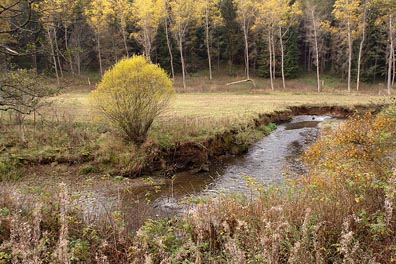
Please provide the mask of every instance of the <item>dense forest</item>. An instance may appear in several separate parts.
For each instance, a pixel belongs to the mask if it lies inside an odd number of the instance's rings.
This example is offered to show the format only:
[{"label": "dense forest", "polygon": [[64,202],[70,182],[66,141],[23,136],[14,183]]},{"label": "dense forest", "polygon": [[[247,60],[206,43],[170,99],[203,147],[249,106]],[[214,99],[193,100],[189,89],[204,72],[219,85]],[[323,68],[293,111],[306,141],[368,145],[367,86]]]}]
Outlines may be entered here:
[{"label": "dense forest", "polygon": [[168,71],[170,75],[181,74],[184,80],[191,74],[199,70],[208,70],[208,77],[212,78],[213,72],[223,67],[228,75],[235,75],[236,67],[244,65],[247,80],[251,74],[272,79],[279,78],[286,79],[312,72],[317,74],[318,90],[320,90],[320,72],[328,72],[348,81],[348,90],[359,89],[359,82],[385,82],[389,91],[395,80],[395,68],[396,0],[202,0],[38,0],[3,0],[0,6],[0,60],[3,71],[18,68],[32,69],[36,72],[50,74],[58,79],[67,74],[83,74],[89,72],[103,72],[126,55],[144,54],[152,61],[159,64]]}]

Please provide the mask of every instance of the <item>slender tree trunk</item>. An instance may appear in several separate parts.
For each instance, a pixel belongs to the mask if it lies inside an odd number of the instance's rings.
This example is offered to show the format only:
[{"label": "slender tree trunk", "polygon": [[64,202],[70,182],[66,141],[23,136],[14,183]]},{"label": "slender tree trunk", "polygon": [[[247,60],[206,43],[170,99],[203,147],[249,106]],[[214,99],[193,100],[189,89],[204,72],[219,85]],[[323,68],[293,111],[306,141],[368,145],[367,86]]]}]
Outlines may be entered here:
[{"label": "slender tree trunk", "polygon": [[394,48],[392,52],[393,56],[393,69],[392,82],[392,86],[393,86],[395,82],[396,68],[396,59],[395,54],[395,50]]},{"label": "slender tree trunk", "polygon": [[97,32],[97,41],[98,57],[100,69],[100,71],[101,77],[103,74],[103,69],[102,62],[101,49],[100,38],[100,34],[101,33]]},{"label": "slender tree trunk", "polygon": [[313,72],[312,71],[312,61],[313,63],[312,55],[313,57],[311,48],[309,48],[308,56],[307,67],[309,73]]},{"label": "slender tree trunk", "polygon": [[283,40],[282,29],[283,28],[279,27],[279,37],[280,41],[281,55],[281,69],[282,79],[283,89],[286,89],[285,79],[284,66],[284,51]]},{"label": "slender tree trunk", "polygon": [[77,71],[78,75],[81,75],[81,63],[80,52],[78,51],[76,56],[77,64]]},{"label": "slender tree trunk", "polygon": [[351,80],[352,62],[352,38],[350,22],[350,18],[348,18],[347,26],[348,28],[348,91],[350,94],[351,90]]},{"label": "slender tree trunk", "polygon": [[60,51],[58,45],[58,43],[56,33],[55,27],[53,28],[54,34],[54,40],[56,51],[56,55],[59,66],[59,70],[62,78],[64,77],[63,72],[62,65],[60,59],[60,55],[59,57]]},{"label": "slender tree trunk", "polygon": [[167,44],[170,58],[170,62],[172,78],[174,81],[175,77],[174,66],[173,61],[173,57],[172,48],[169,35],[168,23],[168,19],[165,19],[165,29]]},{"label": "slender tree trunk", "polygon": [[388,80],[387,85],[388,95],[391,95],[392,75],[392,71],[393,51],[393,35],[392,37],[393,27],[392,25],[393,21],[393,16],[391,13],[389,16],[389,38],[390,44],[388,66]]},{"label": "slender tree trunk", "polygon": [[363,16],[362,21],[362,38],[360,42],[358,58],[357,73],[357,77],[356,90],[359,91],[360,83],[360,78],[361,64],[361,60],[363,51],[363,47],[366,37],[366,21],[367,9],[367,5],[366,1],[362,4],[364,4]]},{"label": "slender tree trunk", "polygon": [[246,19],[244,19],[243,24],[243,30],[245,45],[245,63],[246,79],[250,79],[249,61],[249,55],[248,38],[248,30],[246,22]]},{"label": "slender tree trunk", "polygon": [[271,43],[272,51],[272,55],[273,63],[272,61],[273,69],[273,79],[276,80],[276,58],[275,41],[274,34],[272,31],[271,36]]},{"label": "slender tree trunk", "polygon": [[76,61],[77,67],[77,71],[78,75],[81,75],[81,59],[80,55],[81,49],[81,40],[80,38],[81,36],[79,32],[77,43]]},{"label": "slender tree trunk", "polygon": [[217,72],[221,71],[220,70],[220,52],[219,43],[218,41],[216,46],[217,60]]},{"label": "slender tree trunk", "polygon": [[150,62],[152,61],[151,58],[151,44],[150,40],[149,35],[146,30],[145,32],[144,30],[144,48],[145,52],[144,52],[146,57]]},{"label": "slender tree trunk", "polygon": [[38,75],[38,71],[37,56],[37,49],[35,43],[33,46],[32,59],[32,63],[35,73],[36,77]]},{"label": "slender tree trunk", "polygon": [[124,46],[126,53],[126,54],[129,59],[129,53],[127,44],[127,40],[126,35],[124,29],[123,31],[123,35],[122,33],[123,37]]},{"label": "slender tree trunk", "polygon": [[[129,53],[127,43],[127,39],[125,29],[122,25],[122,34],[124,46],[126,53],[128,59],[129,57]],[[123,19],[121,17],[122,21],[121,19],[121,25],[125,24],[124,23]]]},{"label": "slender tree trunk", "polygon": [[186,89],[186,76],[185,63],[183,53],[183,44],[182,37],[179,37],[179,48],[181,60],[182,67],[182,71],[183,85],[185,91]]},{"label": "slender tree trunk", "polygon": [[271,37],[271,30],[268,30],[268,41],[269,57],[269,62],[270,78],[270,82],[272,91],[274,91],[273,74],[272,69],[273,71],[272,62],[272,54]]},{"label": "slender tree trunk", "polygon": [[207,8],[206,10],[206,14],[205,18],[206,26],[206,41],[207,51],[208,59],[209,75],[209,79],[212,80],[212,71],[211,58],[210,47],[209,30],[209,16]]},{"label": "slender tree trunk", "polygon": [[314,10],[312,10],[312,19],[314,31],[315,52],[316,56],[316,63],[317,81],[317,90],[319,94],[321,90],[320,77],[319,53],[318,46],[318,36],[317,32],[316,19],[314,14]]},{"label": "slender tree trunk", "polygon": [[60,80],[58,71],[57,67],[57,63],[55,53],[53,42],[53,40],[51,34],[50,28],[48,28],[47,31],[48,36],[50,45],[51,53],[52,58],[53,60],[55,71],[56,76],[57,80],[57,85],[60,86]]},{"label": "slender tree trunk", "polygon": [[74,70],[73,66],[72,53],[69,49],[68,44],[68,39],[67,32],[68,34],[67,25],[65,22],[64,26],[64,30],[65,48],[68,60],[69,60],[70,69],[72,74],[74,75]]}]

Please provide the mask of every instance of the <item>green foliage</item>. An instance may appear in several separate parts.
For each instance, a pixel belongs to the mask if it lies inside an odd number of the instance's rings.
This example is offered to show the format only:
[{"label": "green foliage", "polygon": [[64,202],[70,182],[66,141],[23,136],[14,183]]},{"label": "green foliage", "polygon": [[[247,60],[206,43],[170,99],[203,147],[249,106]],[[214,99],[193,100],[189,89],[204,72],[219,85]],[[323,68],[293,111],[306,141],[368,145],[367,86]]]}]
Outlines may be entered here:
[{"label": "green foliage", "polygon": [[[158,47],[156,50],[156,56],[153,57],[153,60],[156,59],[156,63],[158,63],[161,67],[162,68],[166,70],[169,75],[171,74],[171,63],[168,46],[163,44],[167,42],[166,37],[165,27],[161,24],[158,28],[158,31],[155,38],[154,45]],[[175,38],[170,37],[171,47],[172,45],[173,64],[175,72],[180,72],[181,70],[180,59],[180,55],[178,51],[177,53],[177,45],[174,39]]]},{"label": "green foliage", "polygon": [[0,264],[6,264],[11,263],[12,258],[11,254],[8,253],[3,251],[0,251]]},{"label": "green foliage", "polygon": [[79,263],[86,262],[89,258],[90,254],[89,241],[78,239],[76,240],[70,241],[69,246],[71,255],[71,259],[72,263]]},{"label": "green foliage", "polygon": [[15,181],[21,178],[22,173],[21,169],[21,165],[18,158],[16,157],[10,157],[12,158],[8,158],[0,159],[0,182],[5,181]]},{"label": "green foliage", "polygon": [[92,91],[92,96],[98,106],[104,114],[116,127],[122,131],[126,140],[133,142],[139,145],[145,141],[148,132],[155,118],[165,109],[174,90],[172,83],[165,71],[158,66],[150,63],[143,56],[135,56],[129,59],[124,59],[118,62],[113,68],[106,72],[96,90]]},{"label": "green foliage", "polygon": [[288,31],[287,41],[285,45],[285,59],[284,64],[285,78],[290,79],[296,78],[298,75],[300,70],[298,65],[299,55],[298,43],[297,34],[295,27],[293,27]]},{"label": "green foliage", "polygon": [[257,67],[256,74],[261,77],[265,78],[269,78],[270,73],[269,70],[269,58],[267,42],[260,40],[258,43],[258,48],[257,63]]},{"label": "green foliage", "polygon": [[179,248],[183,241],[174,233],[175,229],[172,225],[170,221],[165,219],[157,221],[149,220],[141,227],[137,234],[137,241],[143,241],[148,242],[146,249],[153,257],[154,262],[160,261],[162,257],[160,252],[164,251],[173,256]]},{"label": "green foliage", "polygon": [[0,217],[7,217],[9,215],[10,211],[8,208],[4,207],[5,208],[0,208]]},{"label": "green foliage", "polygon": [[98,168],[92,165],[88,164],[80,168],[79,173],[81,175],[86,175],[86,174],[98,172]]}]

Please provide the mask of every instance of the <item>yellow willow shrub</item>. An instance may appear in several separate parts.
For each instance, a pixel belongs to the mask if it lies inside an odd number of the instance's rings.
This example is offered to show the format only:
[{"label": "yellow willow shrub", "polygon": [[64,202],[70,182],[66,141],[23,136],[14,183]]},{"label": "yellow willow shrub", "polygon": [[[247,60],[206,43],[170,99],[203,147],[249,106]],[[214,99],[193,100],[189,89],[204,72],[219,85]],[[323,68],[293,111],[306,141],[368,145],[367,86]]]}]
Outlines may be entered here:
[{"label": "yellow willow shrub", "polygon": [[354,115],[344,122],[338,129],[334,130],[329,135],[324,135],[314,144],[309,149],[305,154],[304,159],[310,170],[310,174],[309,179],[306,179],[310,186],[327,192],[334,191],[347,193],[355,196],[356,203],[360,201],[369,190],[380,189],[391,173],[391,168],[393,165],[392,153],[393,149],[390,143],[395,138],[396,132],[395,127],[396,117],[383,112],[375,116],[368,113],[364,115]]},{"label": "yellow willow shrub", "polygon": [[108,119],[119,129],[123,132],[126,140],[133,142],[139,145],[145,141],[148,131],[154,120],[165,108],[168,104],[171,95],[175,92],[171,81],[163,69],[157,65],[149,63],[144,56],[135,56],[128,59],[124,59],[120,61],[104,74],[103,78],[96,89],[92,93],[92,97],[97,105]]}]

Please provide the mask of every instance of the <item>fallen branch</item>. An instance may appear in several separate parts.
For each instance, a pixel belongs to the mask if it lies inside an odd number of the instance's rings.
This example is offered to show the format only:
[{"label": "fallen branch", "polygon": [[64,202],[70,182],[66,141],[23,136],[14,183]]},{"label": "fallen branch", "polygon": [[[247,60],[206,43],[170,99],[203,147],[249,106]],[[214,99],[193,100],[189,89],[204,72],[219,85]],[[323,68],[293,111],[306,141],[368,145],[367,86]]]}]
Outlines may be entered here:
[{"label": "fallen branch", "polygon": [[237,81],[225,84],[227,85],[225,86],[228,86],[241,83],[247,82],[251,82],[253,85],[253,87],[256,87],[256,85],[253,79],[244,79],[246,80]]}]

